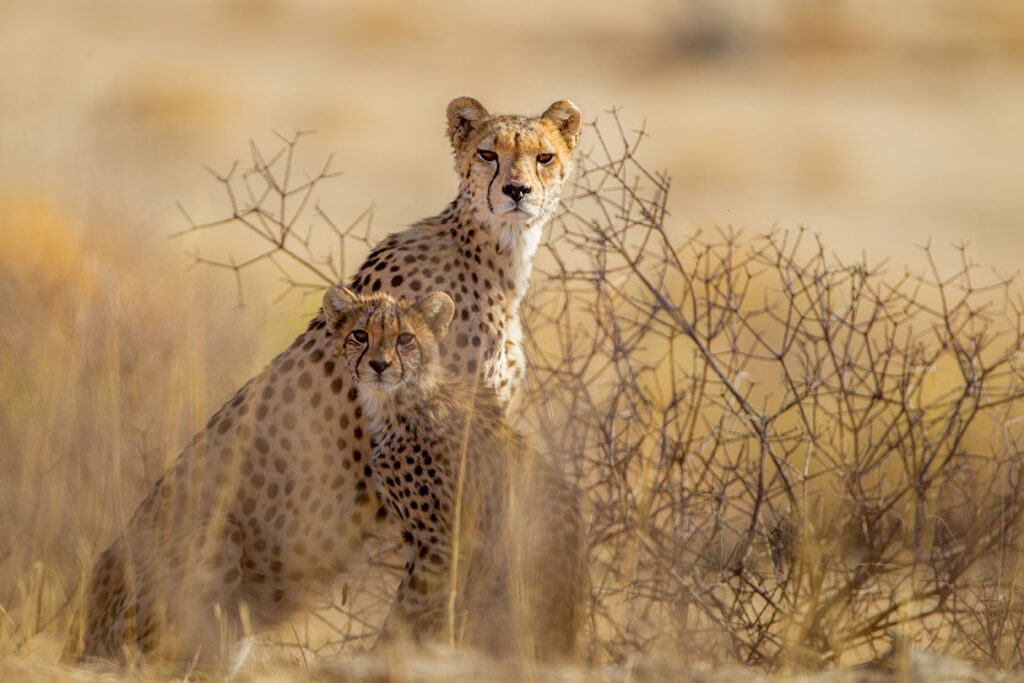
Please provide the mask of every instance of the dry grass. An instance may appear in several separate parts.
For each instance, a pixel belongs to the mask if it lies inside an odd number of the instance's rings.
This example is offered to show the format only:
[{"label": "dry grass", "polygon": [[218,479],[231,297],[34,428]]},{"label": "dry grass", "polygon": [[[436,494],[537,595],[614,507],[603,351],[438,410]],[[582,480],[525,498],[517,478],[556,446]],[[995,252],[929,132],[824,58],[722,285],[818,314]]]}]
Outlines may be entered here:
[{"label": "dry grass", "polygon": [[[0,458],[4,479],[0,496],[0,658],[56,658],[87,565],[139,499],[210,405],[206,378],[228,371],[238,372],[241,358],[228,359],[213,373],[205,364],[206,352],[217,343],[188,311],[208,309],[203,280],[178,283],[173,270],[156,266],[158,260],[127,242],[115,246],[97,240],[72,217],[62,214],[44,200],[9,197],[3,204],[0,257],[0,306],[5,324],[0,336],[0,425],[4,435]],[[241,325],[239,330],[251,334],[251,326]]]},{"label": "dry grass", "polygon": [[[753,663],[762,671],[811,670],[883,661],[916,648],[951,654],[997,669],[1020,668],[1024,609],[1020,536],[1024,486],[1020,458],[1022,307],[1012,281],[981,274],[961,249],[959,268],[943,273],[925,248],[922,273],[887,271],[884,264],[843,263],[804,230],[753,236],[727,230],[675,240],[667,207],[669,179],[645,169],[638,151],[644,134],[629,132],[614,114],[592,130],[577,182],[546,242],[525,309],[531,369],[520,425],[540,446],[560,455],[585,490],[592,592],[586,641],[590,672],[547,672],[553,677],[645,678],[665,658],[690,672]],[[82,575],[175,452],[227,392],[253,370],[251,359],[231,357],[252,321],[223,320],[210,329],[196,322],[211,284],[196,274],[179,283],[148,255],[83,239],[74,222],[37,203],[6,204],[0,307],[8,324],[0,334],[0,423],[6,436],[0,462],[9,482],[0,492],[0,660],[12,675],[59,679],[69,671],[53,667],[78,600]],[[196,262],[230,269],[242,296],[250,268],[272,267],[288,291],[316,291],[346,274],[371,236],[370,213],[342,226],[316,207],[316,192],[331,176],[329,163],[302,177],[292,160],[298,136],[267,157],[253,146],[251,165],[214,176],[227,192],[224,218],[186,226],[187,233],[231,234],[251,254],[235,260],[195,251]],[[401,672],[353,656],[372,635],[391,586],[385,578],[358,577],[271,639],[269,660],[255,675],[416,678],[432,667],[438,677],[466,677],[491,666],[458,654],[409,655]]]}]

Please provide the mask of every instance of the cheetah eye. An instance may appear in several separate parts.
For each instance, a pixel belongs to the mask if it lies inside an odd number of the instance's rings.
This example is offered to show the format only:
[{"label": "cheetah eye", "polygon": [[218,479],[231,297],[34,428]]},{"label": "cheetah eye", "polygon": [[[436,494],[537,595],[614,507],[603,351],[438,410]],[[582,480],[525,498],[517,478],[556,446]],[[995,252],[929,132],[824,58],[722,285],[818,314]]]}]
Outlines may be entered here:
[{"label": "cheetah eye", "polygon": [[478,154],[481,159],[488,162],[492,162],[497,160],[498,156],[496,152],[489,150],[479,149]]},{"label": "cheetah eye", "polygon": [[407,332],[405,332],[398,335],[397,342],[402,345],[406,345],[411,344],[414,340],[414,335]]},{"label": "cheetah eye", "polygon": [[552,161],[554,157],[554,153],[542,153],[537,155],[537,162],[543,165],[547,165]]},{"label": "cheetah eye", "polygon": [[368,333],[365,330],[357,329],[352,331],[351,335],[354,340],[359,343],[365,343],[368,341],[369,337]]}]

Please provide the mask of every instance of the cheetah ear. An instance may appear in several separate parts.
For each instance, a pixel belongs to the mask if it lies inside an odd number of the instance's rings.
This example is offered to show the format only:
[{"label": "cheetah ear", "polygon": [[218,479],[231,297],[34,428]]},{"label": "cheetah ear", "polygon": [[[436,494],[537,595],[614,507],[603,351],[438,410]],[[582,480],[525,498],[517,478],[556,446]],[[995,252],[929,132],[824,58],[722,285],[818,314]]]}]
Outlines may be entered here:
[{"label": "cheetah ear", "polygon": [[454,314],[454,303],[449,295],[438,290],[415,302],[414,307],[424,318],[426,322],[433,332],[437,340],[441,340],[447,335],[449,326]]},{"label": "cheetah ear", "polygon": [[542,116],[555,124],[569,148],[571,152],[576,146],[581,126],[582,115],[580,110],[572,101],[566,99],[555,102],[549,106]]},{"label": "cheetah ear", "polygon": [[489,117],[489,114],[480,102],[470,97],[459,97],[450,102],[447,109],[448,133],[451,143],[456,151],[460,150],[478,125]]},{"label": "cheetah ear", "polygon": [[328,323],[332,327],[336,327],[349,318],[355,311],[359,304],[359,297],[344,286],[336,285],[326,291],[323,298],[323,310]]}]

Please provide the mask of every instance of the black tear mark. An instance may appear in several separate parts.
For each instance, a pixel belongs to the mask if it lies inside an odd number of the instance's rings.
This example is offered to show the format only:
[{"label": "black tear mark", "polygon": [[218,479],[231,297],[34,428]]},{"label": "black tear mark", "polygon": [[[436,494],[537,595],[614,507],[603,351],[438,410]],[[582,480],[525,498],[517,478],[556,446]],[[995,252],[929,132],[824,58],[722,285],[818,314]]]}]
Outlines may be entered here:
[{"label": "black tear mark", "polygon": [[487,188],[486,196],[487,204],[489,210],[493,215],[494,209],[490,197],[490,193],[494,182],[500,170],[500,158],[496,163],[494,172],[490,181]]}]

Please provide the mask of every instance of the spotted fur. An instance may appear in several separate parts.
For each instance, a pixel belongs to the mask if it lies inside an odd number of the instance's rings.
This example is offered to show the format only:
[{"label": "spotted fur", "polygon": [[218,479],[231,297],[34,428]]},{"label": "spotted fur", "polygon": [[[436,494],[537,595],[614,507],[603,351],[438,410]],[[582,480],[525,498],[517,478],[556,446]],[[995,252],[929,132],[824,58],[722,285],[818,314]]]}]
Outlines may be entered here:
[{"label": "spotted fur", "polygon": [[577,493],[551,462],[534,454],[510,426],[492,389],[452,375],[441,367],[438,340],[445,337],[454,306],[446,293],[434,293],[411,304],[378,294],[363,298],[339,287],[325,294],[324,309],[337,340],[336,350],[352,376],[371,427],[374,443],[371,464],[378,492],[400,524],[408,553],[403,578],[387,627],[388,636],[449,640],[477,646],[497,655],[513,654],[553,658],[573,655],[586,583],[582,560],[583,529]]},{"label": "spotted fur", "polygon": [[[73,648],[83,655],[115,658],[132,649],[177,660],[217,657],[242,626],[244,612],[253,630],[282,620],[303,604],[310,590],[319,590],[361,557],[364,539],[386,518],[374,488],[369,431],[355,387],[333,352],[330,332],[321,313],[293,343],[219,409],[147,496],[115,542],[97,560],[87,587],[83,631]],[[412,297],[439,288],[452,294],[455,317],[439,351],[446,367],[457,376],[475,378],[499,393],[502,406],[511,400],[523,370],[518,311],[542,228],[556,207],[580,125],[580,112],[568,101],[555,102],[541,117],[492,116],[472,98],[457,98],[448,107],[448,127],[460,180],[458,196],[442,213],[386,238],[374,248],[349,285],[358,293],[383,292]],[[517,202],[502,187],[516,185]]]}]

